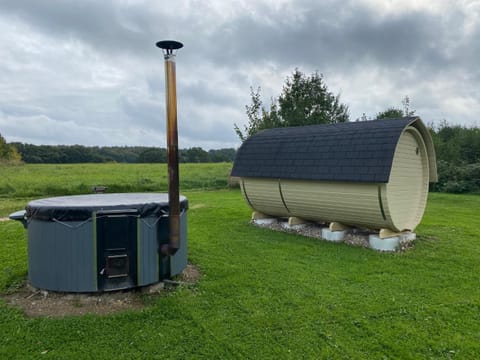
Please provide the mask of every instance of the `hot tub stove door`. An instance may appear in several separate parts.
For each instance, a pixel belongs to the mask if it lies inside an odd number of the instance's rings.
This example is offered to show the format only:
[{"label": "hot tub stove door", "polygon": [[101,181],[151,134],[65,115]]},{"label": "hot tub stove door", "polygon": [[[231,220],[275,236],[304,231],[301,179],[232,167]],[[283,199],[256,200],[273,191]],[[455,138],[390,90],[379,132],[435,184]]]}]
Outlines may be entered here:
[{"label": "hot tub stove door", "polygon": [[132,214],[98,214],[96,220],[97,254],[97,268],[98,290],[113,290],[130,288],[137,286],[137,265],[138,217]]}]

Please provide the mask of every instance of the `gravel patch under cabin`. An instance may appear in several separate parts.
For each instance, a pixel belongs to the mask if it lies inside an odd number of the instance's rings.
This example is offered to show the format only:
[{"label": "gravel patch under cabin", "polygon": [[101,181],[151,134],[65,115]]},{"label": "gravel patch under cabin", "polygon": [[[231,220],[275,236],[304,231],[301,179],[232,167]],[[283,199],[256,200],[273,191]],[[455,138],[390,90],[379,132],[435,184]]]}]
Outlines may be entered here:
[{"label": "gravel patch under cabin", "polygon": [[[270,219],[266,220],[252,220],[251,223],[255,226],[266,228],[276,231],[279,231],[296,234],[311,238],[315,238],[323,241],[327,241],[322,236],[322,229],[328,228],[329,224],[311,223],[289,226],[287,220],[288,219]],[[346,233],[343,239],[338,242],[343,242],[351,246],[354,246],[367,248],[371,248],[369,241],[369,235],[374,234],[372,231],[367,229],[351,228]],[[404,251],[414,246],[414,239],[406,238],[401,240],[396,251]]]}]

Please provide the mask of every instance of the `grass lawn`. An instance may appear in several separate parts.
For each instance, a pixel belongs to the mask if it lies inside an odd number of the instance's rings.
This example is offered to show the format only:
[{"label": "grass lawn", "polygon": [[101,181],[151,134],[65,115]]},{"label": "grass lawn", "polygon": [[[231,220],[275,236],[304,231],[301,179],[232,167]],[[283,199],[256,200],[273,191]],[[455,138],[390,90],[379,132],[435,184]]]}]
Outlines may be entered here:
[{"label": "grass lawn", "polygon": [[[159,359],[320,359],[476,359],[480,353],[480,245],[478,237],[480,196],[430,194],[428,206],[423,222],[417,229],[418,238],[414,248],[404,253],[388,254],[257,228],[248,224],[250,213],[238,190],[194,191],[182,191],[189,199],[189,260],[200,268],[203,275],[195,287],[180,287],[153,300],[145,310],[110,315],[57,318],[26,318],[21,312],[0,302],[0,358],[105,359],[130,359],[134,358]],[[20,223],[0,221],[0,292],[11,291],[27,275],[26,233]],[[8,200],[19,209],[25,205],[18,200]]]}]

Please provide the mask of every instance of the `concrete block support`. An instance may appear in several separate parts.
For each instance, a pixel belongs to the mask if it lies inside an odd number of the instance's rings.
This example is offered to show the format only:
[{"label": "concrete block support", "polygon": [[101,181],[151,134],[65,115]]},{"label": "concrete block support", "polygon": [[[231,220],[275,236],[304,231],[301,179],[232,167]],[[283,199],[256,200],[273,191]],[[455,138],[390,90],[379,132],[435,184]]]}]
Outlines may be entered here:
[{"label": "concrete block support", "polygon": [[378,235],[371,234],[373,235],[369,235],[369,243],[371,248],[376,250],[385,251],[395,251],[398,247],[400,243],[400,237],[398,236],[383,238],[382,238]]},{"label": "concrete block support", "polygon": [[328,228],[323,228],[322,231],[322,238],[326,240],[335,242],[339,242],[343,241],[347,231],[344,230],[340,231],[332,231]]}]

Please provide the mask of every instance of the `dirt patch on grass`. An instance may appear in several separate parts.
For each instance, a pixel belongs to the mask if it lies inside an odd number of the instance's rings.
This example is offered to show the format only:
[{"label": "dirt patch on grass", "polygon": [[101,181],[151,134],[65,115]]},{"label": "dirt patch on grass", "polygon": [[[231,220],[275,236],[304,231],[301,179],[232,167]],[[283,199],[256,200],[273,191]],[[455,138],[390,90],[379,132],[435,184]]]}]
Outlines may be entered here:
[{"label": "dirt patch on grass", "polygon": [[11,220],[7,217],[0,217],[0,222],[4,221],[8,221]]},{"label": "dirt patch on grass", "polygon": [[0,296],[9,305],[22,309],[26,316],[31,317],[52,317],[79,316],[89,314],[105,315],[130,310],[140,310],[152,303],[152,297],[160,296],[167,291],[171,290],[175,285],[192,285],[196,283],[202,275],[196,266],[189,264],[181,274],[176,276],[175,280],[157,284],[137,289],[99,293],[71,293],[53,292],[36,289],[26,284],[9,294]]}]

